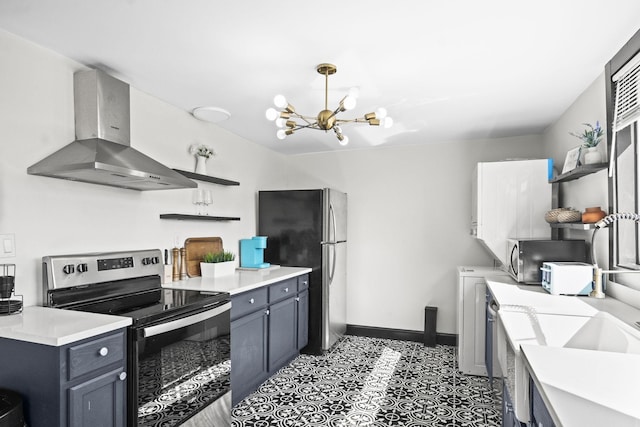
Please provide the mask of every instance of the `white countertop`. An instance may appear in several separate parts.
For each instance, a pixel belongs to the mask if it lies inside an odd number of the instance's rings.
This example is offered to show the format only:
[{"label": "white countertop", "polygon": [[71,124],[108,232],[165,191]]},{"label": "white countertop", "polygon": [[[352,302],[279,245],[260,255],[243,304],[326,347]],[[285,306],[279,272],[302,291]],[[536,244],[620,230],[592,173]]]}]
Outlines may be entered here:
[{"label": "white countertop", "polygon": [[[132,324],[131,318],[126,317],[83,312],[37,306],[24,307],[22,313],[4,316],[0,316],[0,337],[53,346],[60,346],[126,327]],[[217,291],[228,292],[232,295],[305,274],[311,272],[311,268],[293,267],[281,267],[255,271],[237,270],[234,275],[215,278],[203,278],[199,277],[164,285],[163,288],[176,289],[195,290],[205,292],[213,292]]]},{"label": "white countertop", "polygon": [[563,427],[606,426],[624,427],[640,426],[640,406],[637,401],[640,394],[640,355],[600,351],[594,351],[523,344],[521,348],[527,363],[531,368],[537,384],[552,405],[551,409]]},{"label": "white countertop", "polygon": [[37,306],[28,306],[23,309],[22,313],[4,316],[0,317],[0,337],[53,346],[60,346],[81,340],[129,326],[132,322],[131,318],[109,315],[91,313]]},{"label": "white countertop", "polygon": [[[637,346],[640,329],[633,326],[633,322],[640,320],[640,311],[613,298],[597,299],[586,297],[558,296],[548,294],[539,286],[521,285],[503,277],[487,278],[488,286],[498,303],[500,320],[504,326],[507,338],[515,348],[519,347],[524,359],[556,423],[565,427],[593,425],[640,426],[640,406],[636,403],[640,392],[640,351],[632,346]],[[587,337],[583,329],[590,319],[622,321],[622,335],[615,344],[631,349],[630,353],[571,347],[576,340],[589,341],[598,342],[601,338],[595,336],[596,329],[589,329]],[[601,332],[606,340],[612,335],[605,330]]]},{"label": "white countertop", "polygon": [[279,267],[253,271],[245,270],[236,270],[235,274],[231,275],[214,278],[204,277],[195,277],[185,280],[161,285],[166,289],[171,289],[194,290],[204,292],[228,292],[233,295],[248,291],[254,289],[311,272],[312,268],[300,267]]}]

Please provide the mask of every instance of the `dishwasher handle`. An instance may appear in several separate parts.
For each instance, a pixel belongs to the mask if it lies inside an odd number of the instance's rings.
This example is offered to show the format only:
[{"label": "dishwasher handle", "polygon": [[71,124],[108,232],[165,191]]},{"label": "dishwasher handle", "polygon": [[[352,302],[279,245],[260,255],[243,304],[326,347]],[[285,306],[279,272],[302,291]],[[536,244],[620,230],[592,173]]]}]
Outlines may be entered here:
[{"label": "dishwasher handle", "polygon": [[495,301],[491,301],[487,306],[487,310],[492,319],[496,317],[497,316],[497,312],[499,309],[499,307]]}]

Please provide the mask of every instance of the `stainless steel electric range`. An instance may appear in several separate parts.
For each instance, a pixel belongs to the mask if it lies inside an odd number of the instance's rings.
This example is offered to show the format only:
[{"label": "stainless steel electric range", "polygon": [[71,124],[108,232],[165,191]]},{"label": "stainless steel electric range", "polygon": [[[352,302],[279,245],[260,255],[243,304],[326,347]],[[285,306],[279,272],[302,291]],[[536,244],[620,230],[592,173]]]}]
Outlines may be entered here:
[{"label": "stainless steel electric range", "polygon": [[45,305],[58,308],[131,317],[133,324],[128,328],[127,371],[127,417],[129,426],[153,426],[196,425],[203,419],[221,418],[221,425],[230,424],[229,404],[230,394],[230,298],[228,293],[221,292],[209,293],[195,291],[162,289],[161,284],[163,269],[160,250],[149,250],[50,256],[43,257],[43,300]]}]

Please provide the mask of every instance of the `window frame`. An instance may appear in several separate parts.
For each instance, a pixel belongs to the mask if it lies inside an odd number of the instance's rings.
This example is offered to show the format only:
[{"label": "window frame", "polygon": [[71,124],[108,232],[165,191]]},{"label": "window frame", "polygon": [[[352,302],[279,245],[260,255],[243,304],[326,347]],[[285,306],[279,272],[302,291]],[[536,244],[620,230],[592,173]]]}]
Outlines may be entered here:
[{"label": "window frame", "polygon": [[[605,66],[605,83],[606,115],[607,119],[606,134],[607,152],[612,154],[614,107],[615,109],[616,84],[613,80],[613,76],[640,53],[640,29],[634,35]],[[614,222],[609,233],[609,269],[619,269],[640,268],[640,255],[639,251],[640,239],[638,232],[638,225],[634,224],[636,228],[635,256],[638,261],[635,266],[623,265],[618,264],[618,236],[619,230],[618,223]],[[618,212],[618,192],[617,171],[614,167],[615,173],[608,178],[609,213]],[[633,149],[636,152],[640,151],[639,124],[634,123],[631,130]],[[635,155],[635,206],[640,205],[637,172],[639,165],[639,157]],[[634,275],[616,275],[616,282],[623,284],[628,281],[624,279]],[[629,285],[634,288],[640,289],[637,285]],[[617,160],[617,153],[613,153],[613,157]],[[631,279],[630,283],[637,282]]]}]

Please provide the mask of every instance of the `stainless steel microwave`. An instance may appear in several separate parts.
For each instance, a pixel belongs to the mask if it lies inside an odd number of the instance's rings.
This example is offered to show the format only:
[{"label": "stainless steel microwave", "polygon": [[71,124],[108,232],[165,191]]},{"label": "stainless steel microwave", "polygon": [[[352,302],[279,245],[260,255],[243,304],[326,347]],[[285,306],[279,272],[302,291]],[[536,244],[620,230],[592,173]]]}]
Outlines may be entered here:
[{"label": "stainless steel microwave", "polygon": [[540,284],[542,279],[541,274],[541,269],[543,262],[563,262],[567,261],[584,262],[588,262],[587,257],[587,246],[585,240],[559,240],[537,239],[520,239],[514,238],[507,241],[507,270],[513,279],[519,282],[527,284]]}]

